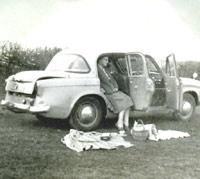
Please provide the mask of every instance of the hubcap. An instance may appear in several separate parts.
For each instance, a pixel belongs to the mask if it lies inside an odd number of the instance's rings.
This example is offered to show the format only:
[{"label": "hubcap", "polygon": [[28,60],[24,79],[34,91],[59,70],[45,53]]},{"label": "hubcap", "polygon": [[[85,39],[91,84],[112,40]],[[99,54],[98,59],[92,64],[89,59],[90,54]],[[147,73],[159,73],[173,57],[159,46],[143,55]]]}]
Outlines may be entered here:
[{"label": "hubcap", "polygon": [[81,107],[78,114],[78,118],[80,122],[80,123],[85,124],[85,125],[90,124],[95,121],[97,114],[97,109],[91,104],[85,104],[82,106]]},{"label": "hubcap", "polygon": [[183,115],[187,115],[191,113],[192,111],[192,106],[188,101],[184,101],[183,106]]}]

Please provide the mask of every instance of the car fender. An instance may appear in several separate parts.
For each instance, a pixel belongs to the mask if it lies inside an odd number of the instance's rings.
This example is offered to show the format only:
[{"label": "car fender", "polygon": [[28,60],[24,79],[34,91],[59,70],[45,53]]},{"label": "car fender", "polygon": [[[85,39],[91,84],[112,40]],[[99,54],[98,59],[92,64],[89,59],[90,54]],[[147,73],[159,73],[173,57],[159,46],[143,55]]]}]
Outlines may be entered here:
[{"label": "car fender", "polygon": [[107,100],[105,96],[100,90],[100,86],[98,82],[96,84],[95,80],[88,82],[83,84],[69,85],[69,83],[65,83],[65,82],[64,78],[61,83],[61,78],[58,83],[56,79],[53,79],[49,80],[42,80],[38,82],[37,87],[38,94],[35,100],[35,105],[39,105],[39,104],[43,103],[49,106],[50,106],[50,108],[49,112],[42,114],[43,116],[53,118],[64,118],[62,119],[69,117],[70,114],[74,106],[80,98],[84,97],[85,96],[95,96],[100,99],[102,99],[103,104],[106,104],[105,106],[105,110],[107,110],[107,104]]},{"label": "car fender", "polygon": [[200,81],[188,78],[179,78],[181,79],[182,87],[182,94],[187,93],[191,94],[194,98],[196,103],[196,105],[200,105]]},{"label": "car fender", "polygon": [[74,107],[80,99],[87,96],[91,96],[96,98],[100,100],[101,100],[102,104],[104,105],[103,108],[105,112],[106,112],[109,106],[109,102],[104,94],[99,90],[100,91],[92,90],[88,90],[86,91],[82,91],[84,92],[77,94],[78,95],[74,96],[74,100],[72,101],[70,106],[67,111],[68,111],[67,116],[68,117],[73,109]]},{"label": "car fender", "polygon": [[183,87],[182,94],[183,96],[186,92],[187,93],[191,94],[194,98],[196,103],[196,105],[200,105],[200,96],[199,98],[200,93],[199,89],[196,89],[192,87]]}]

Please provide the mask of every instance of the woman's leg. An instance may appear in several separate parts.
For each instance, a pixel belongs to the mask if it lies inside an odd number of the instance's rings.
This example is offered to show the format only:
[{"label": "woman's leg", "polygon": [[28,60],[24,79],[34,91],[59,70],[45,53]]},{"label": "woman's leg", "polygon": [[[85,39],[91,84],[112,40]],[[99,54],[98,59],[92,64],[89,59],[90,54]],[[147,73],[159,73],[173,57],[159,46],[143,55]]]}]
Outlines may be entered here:
[{"label": "woman's leg", "polygon": [[125,111],[124,109],[123,111],[121,111],[118,115],[118,120],[116,124],[117,125],[118,129],[123,129],[123,122]]},{"label": "woman's leg", "polygon": [[124,119],[124,123],[125,127],[129,127],[129,118],[130,108],[129,108],[125,110]]}]

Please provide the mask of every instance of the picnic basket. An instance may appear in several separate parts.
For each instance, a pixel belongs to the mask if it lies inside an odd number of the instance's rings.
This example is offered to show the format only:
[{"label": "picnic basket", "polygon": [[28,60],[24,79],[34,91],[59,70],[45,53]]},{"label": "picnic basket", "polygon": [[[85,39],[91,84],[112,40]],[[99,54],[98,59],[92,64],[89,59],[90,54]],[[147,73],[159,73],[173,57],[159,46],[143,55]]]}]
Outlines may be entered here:
[{"label": "picnic basket", "polygon": [[148,130],[145,130],[144,124],[142,120],[137,120],[139,121],[135,122],[133,128],[131,130],[131,134],[133,139],[139,141],[143,141],[147,140],[147,139],[149,135],[149,134]]}]

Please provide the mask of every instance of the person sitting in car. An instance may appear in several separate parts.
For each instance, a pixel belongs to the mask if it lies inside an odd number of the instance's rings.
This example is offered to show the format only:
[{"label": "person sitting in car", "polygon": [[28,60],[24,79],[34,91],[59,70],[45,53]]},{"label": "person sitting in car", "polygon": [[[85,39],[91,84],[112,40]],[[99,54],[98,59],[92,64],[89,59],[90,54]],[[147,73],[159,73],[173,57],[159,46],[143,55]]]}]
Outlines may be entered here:
[{"label": "person sitting in car", "polygon": [[106,96],[111,103],[116,113],[118,113],[118,120],[116,124],[116,126],[118,129],[120,134],[125,134],[125,130],[129,131],[129,116],[130,108],[133,104],[133,102],[131,98],[121,91],[119,91],[119,88],[117,83],[110,73],[107,68],[109,62],[109,58],[106,56],[102,57],[98,60],[98,71],[99,75],[100,83],[101,88],[103,88],[105,92],[104,92]]}]

